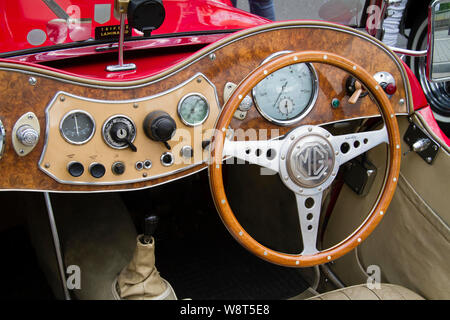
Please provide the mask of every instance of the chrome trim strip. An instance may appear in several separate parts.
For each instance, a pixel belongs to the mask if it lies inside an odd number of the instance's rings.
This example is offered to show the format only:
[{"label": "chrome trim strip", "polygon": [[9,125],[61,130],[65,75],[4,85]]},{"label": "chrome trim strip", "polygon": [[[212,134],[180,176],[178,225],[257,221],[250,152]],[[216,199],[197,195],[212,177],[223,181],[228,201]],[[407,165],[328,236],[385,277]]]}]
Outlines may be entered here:
[{"label": "chrome trim strip", "polygon": [[71,300],[71,298],[68,290],[66,281],[64,263],[62,257],[60,242],[56,224],[53,212],[50,196],[48,192],[44,192],[44,197],[48,215],[54,246],[55,252],[57,259],[58,267],[63,288],[66,301],[67,300]]},{"label": "chrome trim strip", "polygon": [[405,55],[413,57],[419,57],[426,56],[428,52],[427,50],[419,51],[409,50],[401,48],[395,47],[389,47],[394,53]]},{"label": "chrome trim strip", "polygon": [[2,157],[5,149],[6,141],[6,132],[3,125],[2,121],[0,119],[0,160]]}]

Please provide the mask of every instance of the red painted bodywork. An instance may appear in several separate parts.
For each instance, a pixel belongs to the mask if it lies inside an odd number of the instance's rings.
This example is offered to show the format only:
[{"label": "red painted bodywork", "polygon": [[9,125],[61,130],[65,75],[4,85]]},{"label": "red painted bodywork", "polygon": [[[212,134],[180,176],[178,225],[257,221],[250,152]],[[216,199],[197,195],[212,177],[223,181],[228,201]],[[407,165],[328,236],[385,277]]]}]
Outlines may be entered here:
[{"label": "red painted bodywork", "polygon": [[[228,35],[224,32],[219,34],[195,36],[185,36],[173,38],[139,40],[126,42],[124,58],[125,62],[131,61],[137,65],[137,70],[118,72],[106,72],[106,66],[117,64],[117,49],[110,50],[106,50],[102,53],[96,52],[96,48],[108,46],[104,45],[87,46],[78,48],[72,48],[13,57],[8,59],[19,62],[52,66],[63,72],[97,80],[124,81],[128,81],[140,79],[154,75],[170,67],[186,58],[197,51],[200,47],[205,46],[218,40]],[[151,56],[145,55],[134,54],[137,50],[156,49],[159,48],[171,48],[171,51],[157,52],[152,52]],[[100,55],[98,59],[87,59],[81,62],[74,62],[79,58],[88,57],[95,54]],[[70,64],[65,59],[72,59]]]},{"label": "red painted bodywork", "polygon": [[[8,59],[18,61],[49,66],[68,73],[93,79],[119,81],[140,79],[153,75],[174,65],[197,51],[201,48],[226,36],[232,31],[256,26],[270,21],[232,7],[230,0],[164,0],[166,19],[160,28],[153,32],[154,39],[142,39],[137,31],[133,29],[133,38],[125,42],[124,61],[130,60],[138,66],[137,70],[121,72],[106,72],[106,66],[117,64],[117,49],[97,52],[97,48],[107,44],[85,45],[81,47],[62,48],[55,45],[54,40],[58,38],[54,34],[53,23],[51,29],[48,22],[58,17],[40,0],[24,0],[16,1],[0,0],[0,10],[2,17],[0,21],[0,53],[15,53]],[[68,13],[75,12],[82,18],[94,18],[94,6],[98,4],[110,4],[110,20],[101,24],[92,19],[88,29],[82,30],[93,39],[95,35],[95,28],[101,26],[118,25],[119,21],[113,16],[114,0],[98,0],[94,1],[76,0],[56,0],[59,6]],[[45,42],[38,46],[31,45],[27,39],[28,32],[35,29],[45,31],[47,36]],[[167,50],[145,55],[139,55],[137,50],[166,48]],[[58,44],[79,44],[70,39],[70,29],[64,41]],[[94,54],[99,55],[97,59],[86,59],[81,62],[79,58],[89,56]],[[70,64],[63,61],[68,58],[72,58]],[[73,10],[74,6],[78,5],[79,9]],[[180,35],[173,38],[174,32]],[[212,30],[215,34],[209,34]]]},{"label": "red painted bodywork", "polygon": [[407,73],[407,75],[409,79],[413,97],[414,110],[418,110],[420,109],[428,106],[428,101],[427,103],[426,97],[421,87],[420,83],[412,71],[406,64],[407,63],[403,63]]},{"label": "red painted bodywork", "polygon": [[442,131],[438,125],[433,114],[432,110],[430,106],[421,109],[417,111],[415,111],[421,115],[432,130],[441,140],[445,142],[447,146],[450,146],[450,140]]},{"label": "red painted bodywork", "polygon": [[[60,32],[59,36],[55,35],[56,14],[51,11],[42,0],[0,0],[0,52],[8,52],[56,45],[55,42],[61,44],[74,42],[70,38],[81,39],[94,38],[95,28],[100,26],[119,25],[119,20],[113,15],[114,0],[97,0],[93,1],[79,0],[54,0],[72,18],[91,19],[91,23],[82,20],[78,25],[78,32],[69,29],[66,33]],[[251,27],[269,21],[241,10],[236,9],[231,6],[229,0],[163,0],[167,16],[160,28],[154,31],[153,35],[198,31],[223,30],[233,30]],[[110,18],[107,22],[100,24],[94,20],[94,5],[100,4],[110,5]],[[46,40],[40,46],[33,46],[27,40],[28,33],[36,28],[46,33]],[[133,37],[140,34],[133,29]],[[49,24],[50,20],[54,22]]]}]

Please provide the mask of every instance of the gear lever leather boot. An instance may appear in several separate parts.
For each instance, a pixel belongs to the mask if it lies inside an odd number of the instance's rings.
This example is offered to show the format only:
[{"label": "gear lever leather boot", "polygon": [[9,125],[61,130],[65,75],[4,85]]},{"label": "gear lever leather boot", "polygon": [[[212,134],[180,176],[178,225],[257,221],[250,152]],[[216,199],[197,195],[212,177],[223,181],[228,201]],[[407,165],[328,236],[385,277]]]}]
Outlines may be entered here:
[{"label": "gear lever leather boot", "polygon": [[136,300],[176,300],[177,298],[174,291],[168,282],[161,277],[155,266],[155,241],[153,235],[157,222],[157,217],[152,216],[146,218],[144,231],[144,235],[139,235],[136,240],[136,246],[133,257],[129,264],[122,270],[113,285],[113,292],[117,299]]}]

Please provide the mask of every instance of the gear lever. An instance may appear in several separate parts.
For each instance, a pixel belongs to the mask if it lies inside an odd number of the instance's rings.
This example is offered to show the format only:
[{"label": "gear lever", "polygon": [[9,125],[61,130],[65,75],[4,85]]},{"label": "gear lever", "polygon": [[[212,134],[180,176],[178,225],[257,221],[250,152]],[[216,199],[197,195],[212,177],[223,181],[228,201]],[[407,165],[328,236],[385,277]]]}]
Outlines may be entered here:
[{"label": "gear lever", "polygon": [[120,272],[113,285],[113,294],[116,299],[131,300],[177,300],[176,295],[169,283],[161,277],[155,265],[156,260],[155,253],[155,242],[153,238],[159,219],[157,215],[149,215],[144,218],[144,230],[143,235],[138,236],[136,242],[136,247],[131,262]]},{"label": "gear lever", "polygon": [[155,215],[150,215],[145,217],[144,222],[144,231],[143,235],[140,239],[141,243],[146,244],[148,244],[152,242],[152,238],[156,229],[157,225],[159,221],[159,217]]}]

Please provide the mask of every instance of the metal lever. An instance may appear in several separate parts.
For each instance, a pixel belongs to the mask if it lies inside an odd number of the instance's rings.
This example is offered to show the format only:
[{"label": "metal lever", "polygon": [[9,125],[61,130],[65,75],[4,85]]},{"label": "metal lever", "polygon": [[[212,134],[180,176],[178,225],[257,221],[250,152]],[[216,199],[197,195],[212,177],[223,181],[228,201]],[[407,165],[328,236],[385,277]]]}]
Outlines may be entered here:
[{"label": "metal lever", "polygon": [[124,64],[123,61],[124,39],[125,29],[125,20],[127,16],[127,9],[123,6],[128,5],[128,1],[122,1],[124,3],[120,3],[121,1],[116,1],[115,4],[116,5],[115,10],[120,13],[120,23],[119,46],[119,50],[118,65],[110,65],[105,68],[109,72],[115,72],[129,70],[135,70],[136,66],[134,63]]},{"label": "metal lever", "polygon": [[359,81],[356,81],[355,84],[355,91],[351,97],[350,96],[349,103],[351,104],[355,104],[360,97],[363,92],[361,84]]},{"label": "metal lever", "polygon": [[144,244],[148,244],[152,242],[152,238],[155,232],[159,220],[158,216],[152,215],[145,217],[144,222],[144,233],[142,238],[141,236],[141,242]]}]

